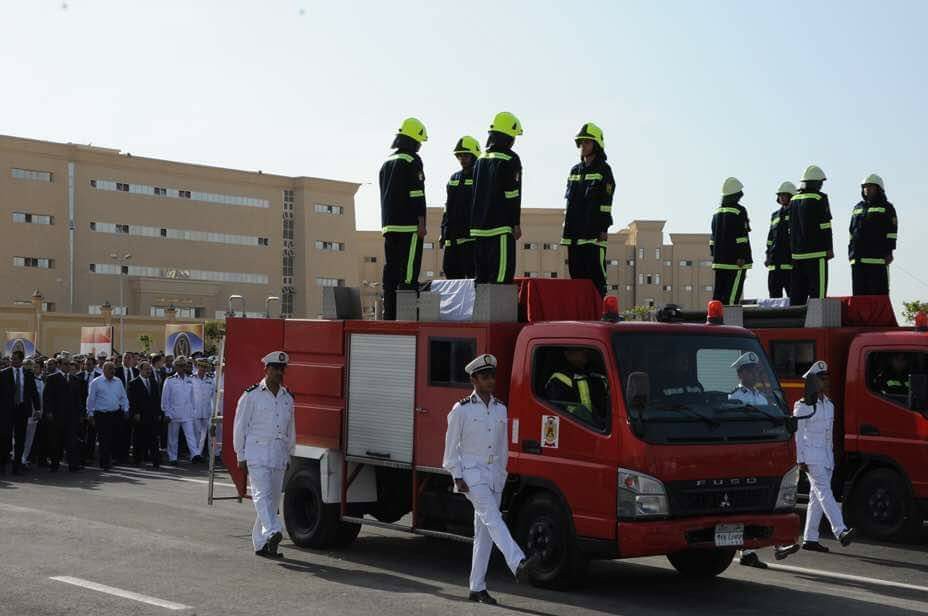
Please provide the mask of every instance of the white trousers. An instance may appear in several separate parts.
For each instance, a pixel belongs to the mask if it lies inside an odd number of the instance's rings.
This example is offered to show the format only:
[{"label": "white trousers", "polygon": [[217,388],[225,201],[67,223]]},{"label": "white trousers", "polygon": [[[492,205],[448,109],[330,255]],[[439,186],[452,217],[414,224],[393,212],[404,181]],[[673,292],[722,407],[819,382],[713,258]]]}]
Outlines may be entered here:
[{"label": "white trousers", "polygon": [[169,461],[177,461],[178,455],[179,433],[182,427],[187,446],[190,453],[191,458],[199,453],[196,449],[197,445],[197,436],[193,421],[179,421],[172,419],[168,425],[167,453]]},{"label": "white trousers", "polygon": [[248,473],[252,496],[252,500],[257,514],[252,534],[253,544],[256,551],[264,547],[270,537],[276,532],[282,532],[283,528],[277,513],[282,493],[284,474],[287,469],[248,465]]},{"label": "white trousers", "polygon": [[194,428],[197,435],[198,448],[196,456],[200,454],[203,450],[205,444],[207,444],[210,419],[206,418],[207,419],[197,419],[193,420]]},{"label": "white trousers", "polygon": [[847,529],[844,522],[840,507],[834,497],[831,487],[832,469],[819,464],[809,464],[807,474],[810,485],[809,503],[807,511],[804,533],[804,540],[808,542],[817,542],[819,538],[819,530],[823,512],[829,522],[833,533],[836,538],[839,534]]},{"label": "white trousers", "polygon": [[[38,423],[39,421],[30,416],[27,422],[26,430],[24,440],[24,445],[23,454],[21,460],[22,464],[27,464],[31,451],[33,445]],[[41,459],[38,463],[42,463]]]},{"label": "white trousers", "polygon": [[500,513],[501,493],[492,491],[488,485],[469,486],[469,491],[465,495],[472,504],[475,512],[474,523],[474,537],[472,559],[472,566],[469,585],[472,592],[479,592],[486,589],[485,577],[494,543],[503,555],[510,570],[515,573],[517,567],[526,556],[512,537]]}]

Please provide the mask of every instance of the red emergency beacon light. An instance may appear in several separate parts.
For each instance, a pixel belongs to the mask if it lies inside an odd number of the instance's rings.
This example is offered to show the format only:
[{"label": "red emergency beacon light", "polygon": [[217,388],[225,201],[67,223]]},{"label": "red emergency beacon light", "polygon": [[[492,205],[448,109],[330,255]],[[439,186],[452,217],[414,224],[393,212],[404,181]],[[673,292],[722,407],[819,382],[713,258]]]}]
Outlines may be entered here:
[{"label": "red emergency beacon light", "polygon": [[919,311],[915,317],[915,330],[923,332],[928,331],[928,314],[924,311]]},{"label": "red emergency beacon light", "polygon": [[602,320],[609,322],[618,322],[623,319],[619,313],[619,301],[617,296],[610,295],[605,297],[603,301],[603,313]]},{"label": "red emergency beacon light", "polygon": [[718,300],[712,300],[708,302],[707,309],[707,324],[723,324],[724,308],[722,302]]}]

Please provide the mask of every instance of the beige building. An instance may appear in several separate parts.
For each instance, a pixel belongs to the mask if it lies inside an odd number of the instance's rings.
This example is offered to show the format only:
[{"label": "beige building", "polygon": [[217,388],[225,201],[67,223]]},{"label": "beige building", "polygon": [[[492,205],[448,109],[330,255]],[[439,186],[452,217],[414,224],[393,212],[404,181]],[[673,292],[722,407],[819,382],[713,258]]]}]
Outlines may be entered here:
[{"label": "beige building", "polygon": [[[280,296],[283,313],[289,316],[314,317],[320,313],[322,289],[327,286],[361,286],[366,314],[373,314],[374,297],[379,294],[384,248],[379,231],[356,231],[354,196],[359,184],[308,177],[291,177],[144,158],[111,149],[0,136],[0,305],[29,304],[34,290],[42,291],[45,312],[99,314],[103,303],[110,301],[115,316],[163,317],[174,306],[178,320],[223,318],[230,295],[245,296],[249,314],[263,315],[265,297]],[[674,303],[689,307],[703,306],[712,293],[707,234],[672,234],[666,244],[663,221],[633,221],[628,227],[610,235],[607,264],[610,293],[618,295],[623,308]],[[523,239],[518,243],[516,276],[567,277],[566,251],[559,243],[564,211],[558,209],[524,208],[522,216]],[[442,209],[430,208],[421,279],[441,277],[441,250],[436,246]]]}]

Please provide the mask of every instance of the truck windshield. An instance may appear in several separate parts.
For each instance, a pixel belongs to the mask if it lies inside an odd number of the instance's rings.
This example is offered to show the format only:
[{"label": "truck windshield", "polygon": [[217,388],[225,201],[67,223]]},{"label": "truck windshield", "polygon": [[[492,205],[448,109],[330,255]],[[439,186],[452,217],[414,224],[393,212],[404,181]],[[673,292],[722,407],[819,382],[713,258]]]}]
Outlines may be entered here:
[{"label": "truck windshield", "polygon": [[616,333],[613,342],[630,425],[637,436],[649,442],[660,443],[729,443],[785,440],[790,437],[785,420],[787,406],[778,382],[758,341],[754,337],[693,334]]}]

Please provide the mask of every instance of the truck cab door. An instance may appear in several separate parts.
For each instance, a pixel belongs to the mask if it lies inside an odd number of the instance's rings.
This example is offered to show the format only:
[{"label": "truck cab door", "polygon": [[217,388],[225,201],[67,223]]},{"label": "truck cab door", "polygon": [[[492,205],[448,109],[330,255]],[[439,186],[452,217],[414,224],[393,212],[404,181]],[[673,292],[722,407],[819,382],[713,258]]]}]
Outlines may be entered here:
[{"label": "truck cab door", "polygon": [[[509,403],[511,425],[510,430],[513,458],[510,463],[510,471],[555,486],[570,508],[578,536],[614,539],[616,528],[617,433],[613,416],[614,401],[619,392],[614,379],[615,371],[609,350],[597,340],[538,339],[530,342],[526,350],[529,355],[516,362],[529,370],[513,378]],[[571,364],[568,355],[577,351],[585,353],[587,365]],[[581,386],[581,376],[585,376],[587,383]]]}]

